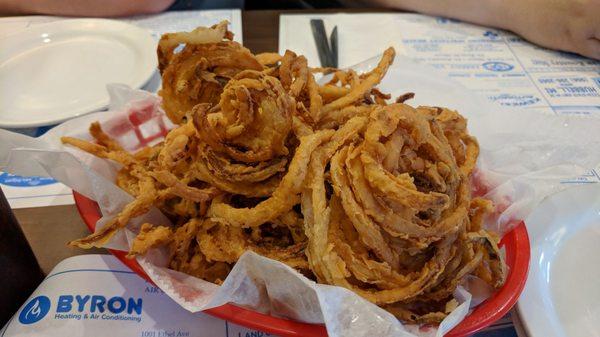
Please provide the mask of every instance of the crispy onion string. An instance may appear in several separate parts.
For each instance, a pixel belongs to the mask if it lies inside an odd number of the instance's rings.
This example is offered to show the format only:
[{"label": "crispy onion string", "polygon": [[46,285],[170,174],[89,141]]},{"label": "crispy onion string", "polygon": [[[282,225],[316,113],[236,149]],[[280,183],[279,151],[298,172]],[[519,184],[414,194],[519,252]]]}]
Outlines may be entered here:
[{"label": "crispy onion string", "polygon": [[[484,252],[488,252],[487,263],[492,271],[488,280],[496,286],[503,282],[503,270],[499,267],[497,246],[491,247],[480,235],[469,231],[470,182],[457,163],[451,146],[444,133],[443,123],[404,104],[396,104],[374,110],[366,123],[364,117],[354,117],[338,130],[332,139],[351,129],[361,137],[343,142],[331,142],[317,149],[310,163],[306,188],[302,195],[302,209],[305,219],[305,229],[308,240],[307,254],[311,268],[320,282],[342,286],[351,289],[374,303],[393,307],[397,314],[411,312],[411,316],[402,316],[404,320],[427,323],[432,317],[417,315],[413,306],[418,300],[420,307],[436,310],[440,302],[448,303],[453,290],[464,276],[475,271],[483,260]],[[443,318],[446,312],[439,312],[434,318]],[[472,152],[463,150],[465,156]]]},{"label": "crispy onion string", "polygon": [[[174,225],[144,223],[128,252],[131,257],[161,246],[169,252],[169,268],[220,284],[243,253],[249,250],[284,263],[318,282],[345,287],[394,314],[403,322],[438,323],[458,305],[452,294],[467,276],[476,276],[495,289],[503,286],[507,270],[498,246],[498,237],[482,227],[487,215],[495,210],[489,200],[471,197],[471,179],[479,152],[478,142],[467,133],[467,121],[455,111],[438,107],[411,107],[402,103],[414,96],[411,92],[398,97],[395,104],[387,103],[392,97],[377,88],[396,55],[392,47],[385,51],[376,68],[362,75],[352,70],[309,68],[305,57],[287,50],[283,56],[273,53],[254,55],[233,41],[225,22],[212,27],[164,35],[157,48],[163,83],[163,108],[177,125],[161,144],[130,153],[103,132],[98,122],[89,127],[95,143],[67,137],[62,142],[121,165],[116,183],[135,198],[97,232],[70,244],[85,248],[102,246],[132,219],[156,206],[171,219]],[[314,73],[331,74],[331,80],[322,86],[316,83]]]}]

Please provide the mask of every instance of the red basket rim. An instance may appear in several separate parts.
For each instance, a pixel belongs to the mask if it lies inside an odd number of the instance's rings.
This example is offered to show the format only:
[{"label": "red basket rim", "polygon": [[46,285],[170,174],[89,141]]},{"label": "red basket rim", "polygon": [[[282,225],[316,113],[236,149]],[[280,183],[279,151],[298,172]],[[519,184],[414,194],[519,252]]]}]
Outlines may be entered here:
[{"label": "red basket rim", "polygon": [[[500,245],[505,247],[506,261],[509,268],[509,273],[505,285],[491,297],[475,308],[468,316],[446,335],[446,337],[460,337],[470,335],[490,325],[505,315],[515,305],[524,287],[527,278],[530,256],[530,246],[528,234],[525,226],[522,222],[502,238]],[[253,329],[262,331],[284,337],[327,337],[325,325],[304,323],[260,313],[231,304],[226,304],[222,306],[206,310],[204,312],[216,317]],[[73,192],[76,206],[84,222],[90,230],[94,231],[95,225],[102,215],[96,202],[74,191]],[[152,282],[135,259],[126,259],[126,252],[114,250],[108,250],[128,267],[149,282]]]}]

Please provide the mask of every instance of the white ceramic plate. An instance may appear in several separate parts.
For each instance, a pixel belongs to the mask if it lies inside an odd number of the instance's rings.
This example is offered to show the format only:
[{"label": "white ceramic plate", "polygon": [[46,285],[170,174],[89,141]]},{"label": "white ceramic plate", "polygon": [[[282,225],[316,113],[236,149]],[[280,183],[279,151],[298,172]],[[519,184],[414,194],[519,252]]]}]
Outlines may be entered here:
[{"label": "white ceramic plate", "polygon": [[528,281],[517,305],[522,324],[530,337],[600,337],[600,185],[592,184],[585,186],[573,188],[557,194],[544,201],[529,217],[526,221],[531,241],[531,260]]},{"label": "white ceramic plate", "polygon": [[109,83],[123,83],[135,88],[140,88],[149,80],[156,68],[156,43],[149,32],[133,25],[113,20],[97,19],[72,19],[58,21],[29,28],[0,40],[0,127],[14,128],[39,126],[54,124],[70,118],[101,109],[108,104],[109,99],[105,86]]}]

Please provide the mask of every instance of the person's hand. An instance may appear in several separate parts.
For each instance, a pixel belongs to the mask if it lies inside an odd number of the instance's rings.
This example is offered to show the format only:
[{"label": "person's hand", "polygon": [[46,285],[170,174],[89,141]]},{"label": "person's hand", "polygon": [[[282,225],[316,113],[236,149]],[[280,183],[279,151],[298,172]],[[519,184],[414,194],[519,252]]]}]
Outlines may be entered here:
[{"label": "person's hand", "polygon": [[600,59],[600,0],[513,0],[511,1],[504,1],[507,7],[505,14],[499,14],[506,21],[498,23],[501,27],[512,31],[532,42],[550,48],[577,53],[591,58]]}]

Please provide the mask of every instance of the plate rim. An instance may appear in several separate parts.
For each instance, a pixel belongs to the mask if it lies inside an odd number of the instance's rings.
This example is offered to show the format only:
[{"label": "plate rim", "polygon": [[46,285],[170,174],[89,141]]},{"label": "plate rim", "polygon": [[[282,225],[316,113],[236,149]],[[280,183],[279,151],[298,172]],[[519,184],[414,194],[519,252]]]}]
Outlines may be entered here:
[{"label": "plate rim", "polygon": [[[549,313],[538,314],[534,308],[537,302],[534,302],[538,296],[534,294],[535,290],[529,290],[525,287],[515,307],[523,328],[529,337],[559,337],[566,336],[566,331],[562,334],[558,333],[555,329],[542,323],[547,323]],[[600,192],[600,184],[590,183],[583,183],[579,186],[575,186],[558,192],[545,199],[537,208],[541,207],[545,203],[571,197],[574,195],[585,193],[584,195],[594,194],[593,191]],[[535,237],[531,242],[531,255],[529,268],[531,270],[527,281],[530,285],[537,280],[529,279],[535,275],[535,271],[539,269],[538,260],[540,256],[535,249]],[[528,226],[532,227],[532,232],[539,226],[543,230],[545,226],[538,224],[534,221],[528,221]],[[599,202],[583,196],[581,200],[585,200],[591,203]],[[573,210],[566,206],[563,211],[570,212],[575,212],[578,210]],[[539,241],[547,237],[543,235],[537,238]],[[550,314],[555,315],[557,311],[554,311]]]},{"label": "plate rim", "polygon": [[[39,24],[13,33],[0,38],[0,44],[14,39],[25,38],[30,39],[32,34],[40,33],[50,27],[54,31],[63,31],[70,28],[76,28],[72,31],[79,31],[83,33],[92,29],[107,32],[111,36],[135,36],[129,39],[141,50],[152,51],[152,53],[145,52],[141,53],[143,60],[140,62],[134,62],[138,69],[139,78],[136,82],[124,83],[134,89],[140,89],[151,80],[157,69],[157,61],[155,57],[156,43],[151,31],[128,22],[113,19],[95,18],[66,18],[55,21]],[[110,100],[107,91],[105,98],[89,104],[90,108],[83,112],[79,111],[75,114],[59,118],[40,118],[34,121],[22,122],[15,122],[4,120],[0,110],[0,128],[11,128],[18,129],[45,126],[58,124],[67,120],[85,115],[102,109],[108,107]]]}]

